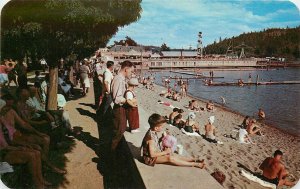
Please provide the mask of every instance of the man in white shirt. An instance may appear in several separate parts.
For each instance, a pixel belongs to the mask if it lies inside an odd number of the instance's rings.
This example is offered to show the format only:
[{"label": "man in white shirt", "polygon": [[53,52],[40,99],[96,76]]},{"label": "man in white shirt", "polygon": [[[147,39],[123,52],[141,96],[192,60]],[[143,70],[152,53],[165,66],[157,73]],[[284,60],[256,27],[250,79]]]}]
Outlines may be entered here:
[{"label": "man in white shirt", "polygon": [[[104,96],[103,95],[103,100],[100,106],[99,110],[100,116],[105,116],[105,114],[113,101],[112,102],[111,89],[111,83],[113,79],[113,75],[112,72],[114,68],[114,62],[110,61],[108,61],[106,65],[107,65],[107,67],[103,74],[103,83],[102,87],[103,89],[102,93]],[[111,109],[112,111],[112,108]]]}]

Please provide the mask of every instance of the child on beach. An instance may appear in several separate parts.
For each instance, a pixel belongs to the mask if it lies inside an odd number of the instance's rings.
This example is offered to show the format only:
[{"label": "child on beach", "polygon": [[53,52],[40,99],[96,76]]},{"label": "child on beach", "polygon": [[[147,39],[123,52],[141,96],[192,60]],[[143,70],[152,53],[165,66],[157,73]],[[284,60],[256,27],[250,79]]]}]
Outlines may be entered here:
[{"label": "child on beach", "polygon": [[135,86],[138,86],[138,80],[135,78],[131,78],[128,83],[128,87],[126,91],[125,92],[125,96],[126,102],[125,106],[126,112],[126,117],[128,121],[130,130],[131,133],[135,133],[140,132],[139,129],[139,116],[137,102],[136,96],[133,90],[134,90]]},{"label": "child on beach", "polygon": [[205,164],[203,160],[199,161],[195,159],[178,155],[171,152],[172,150],[169,148],[162,149],[160,143],[159,145],[159,140],[158,133],[162,131],[165,123],[166,123],[166,119],[162,116],[158,114],[153,114],[149,117],[148,121],[150,128],[145,135],[143,141],[142,140],[143,157],[144,163],[150,166],[154,166],[156,164],[170,164],[178,166],[183,166],[203,168],[205,167]]}]

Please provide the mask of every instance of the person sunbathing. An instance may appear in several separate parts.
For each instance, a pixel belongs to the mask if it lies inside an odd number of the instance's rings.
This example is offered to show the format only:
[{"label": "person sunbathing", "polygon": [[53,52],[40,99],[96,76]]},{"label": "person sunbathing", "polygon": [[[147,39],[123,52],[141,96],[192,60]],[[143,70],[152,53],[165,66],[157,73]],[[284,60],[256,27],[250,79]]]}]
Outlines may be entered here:
[{"label": "person sunbathing", "polygon": [[241,128],[246,129],[248,124],[249,124],[251,120],[249,116],[246,116],[243,121],[241,125]]},{"label": "person sunbathing", "polygon": [[[64,174],[66,172],[54,166],[48,159],[49,148],[50,142],[50,138],[48,135],[41,133],[35,129],[29,124],[20,118],[20,116],[13,110],[12,105],[14,104],[14,100],[12,96],[8,94],[2,97],[2,99],[6,101],[6,105],[1,109],[0,114],[0,121],[2,124],[6,129],[6,130],[10,132],[10,143],[12,144],[29,146],[34,149],[41,151],[41,157],[42,159],[45,163],[52,171],[60,174]],[[19,127],[21,127],[25,132],[21,132],[15,128],[16,123]]]},{"label": "person sunbathing", "polygon": [[196,100],[193,100],[189,101],[189,108],[190,110],[199,111],[200,109],[200,107]]},{"label": "person sunbathing", "polygon": [[251,119],[248,124],[246,128],[246,129],[250,136],[251,135],[258,134],[262,136],[263,136],[263,134],[260,128],[256,125],[255,126],[256,121],[253,119]]},{"label": "person sunbathing", "polygon": [[172,125],[175,126],[180,129],[183,128],[184,128],[185,124],[185,121],[182,119],[183,117],[181,113],[179,113],[174,119]]},{"label": "person sunbathing", "polygon": [[195,120],[196,116],[197,115],[193,112],[190,112],[187,119],[185,123],[184,130],[187,132],[193,133],[194,132],[198,132],[199,134],[199,127]]},{"label": "person sunbathing", "polygon": [[51,186],[52,184],[48,182],[43,178],[42,169],[41,156],[39,151],[31,148],[28,148],[20,146],[13,146],[8,144],[9,142],[4,138],[9,138],[9,136],[5,134],[4,135],[3,128],[4,127],[0,122],[0,157],[3,161],[13,165],[25,164],[32,177],[32,178],[35,188],[40,189],[44,189],[46,184],[46,186]]},{"label": "person sunbathing", "polygon": [[179,109],[177,108],[173,108],[173,110],[171,114],[170,112],[169,119],[169,124],[173,124],[174,119],[179,113]]},{"label": "person sunbathing", "polygon": [[209,112],[214,110],[214,105],[211,99],[206,105],[207,112],[208,110]]},{"label": "person sunbathing", "polygon": [[214,116],[210,116],[208,120],[209,123],[205,125],[205,138],[210,142],[217,143],[218,141],[216,139],[216,129],[214,125],[213,125],[215,118]]},{"label": "person sunbathing", "polygon": [[162,132],[165,122],[166,124],[166,119],[162,116],[158,114],[153,114],[149,117],[148,121],[150,128],[145,135],[142,142],[143,156],[143,160],[145,164],[151,166],[155,166],[155,164],[169,164],[178,166],[197,167],[203,169],[205,166],[204,160],[200,161],[200,162],[193,158],[185,157],[172,153],[172,150],[169,148],[165,148],[163,149],[159,143],[159,139],[157,135],[160,132]]},{"label": "person sunbathing", "polygon": [[254,143],[248,134],[249,133],[245,130],[247,129],[244,129],[240,128],[238,134],[237,132],[237,136],[236,139],[240,142],[238,143],[245,144],[255,144],[255,141]]},{"label": "person sunbathing", "polygon": [[280,150],[276,150],[274,153],[274,157],[269,157],[264,160],[260,166],[259,169],[263,171],[263,172],[262,176],[265,181],[275,184],[277,186],[291,186],[295,185],[295,182],[288,181],[287,178],[288,174],[289,174],[286,169],[282,162],[281,162],[283,154]]},{"label": "person sunbathing", "polygon": [[180,97],[178,93],[174,91],[172,98],[174,101],[180,101]]}]

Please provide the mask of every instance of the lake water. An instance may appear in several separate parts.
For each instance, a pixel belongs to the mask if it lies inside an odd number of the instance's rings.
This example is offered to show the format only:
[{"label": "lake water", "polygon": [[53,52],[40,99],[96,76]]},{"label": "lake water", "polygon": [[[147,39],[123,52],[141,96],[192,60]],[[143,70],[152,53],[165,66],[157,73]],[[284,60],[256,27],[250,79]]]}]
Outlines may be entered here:
[{"label": "lake water", "polygon": [[[193,80],[189,80],[189,84],[188,93],[192,96],[208,100],[212,100],[216,103],[221,103],[221,95],[226,99],[226,104],[225,106],[244,115],[257,116],[258,108],[262,108],[266,114],[266,122],[271,125],[294,135],[300,136],[300,84],[290,85],[272,85],[250,86],[245,86],[241,87],[237,86],[205,86],[202,79],[197,79]],[[256,81],[256,75],[259,74],[259,78],[265,81],[300,81],[300,69],[294,68],[282,69],[245,71],[228,71],[224,70],[220,71],[214,70],[214,76],[225,77],[221,79],[214,79],[214,82],[237,82],[241,77],[246,83],[250,72],[252,76],[252,81]],[[173,76],[192,77],[192,76],[164,71],[166,72],[155,72],[155,83],[162,85],[162,76]],[[205,75],[209,77],[209,70],[201,72]],[[172,80],[171,85],[173,88],[174,84],[174,80]]]}]

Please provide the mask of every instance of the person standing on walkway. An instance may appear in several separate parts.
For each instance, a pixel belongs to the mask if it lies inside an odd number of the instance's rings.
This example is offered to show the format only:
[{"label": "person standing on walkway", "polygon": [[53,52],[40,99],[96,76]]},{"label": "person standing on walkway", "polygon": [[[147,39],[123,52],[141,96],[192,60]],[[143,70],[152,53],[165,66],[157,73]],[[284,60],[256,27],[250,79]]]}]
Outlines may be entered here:
[{"label": "person standing on walkway", "polygon": [[[106,117],[106,113],[109,108],[111,110],[110,106],[113,101],[112,99],[111,92],[111,85],[113,78],[113,74],[112,74],[114,67],[114,62],[112,61],[108,61],[106,65],[106,67],[107,67],[103,73],[103,80],[102,91],[103,99],[99,109],[100,115],[102,118]],[[109,112],[111,112],[110,110]]]},{"label": "person standing on walkway", "polygon": [[136,95],[134,91],[134,88],[139,85],[137,78],[131,78],[128,82],[128,88],[125,93],[126,102],[125,106],[126,112],[126,116],[129,124],[129,128],[131,133],[135,133],[140,132],[139,127],[139,116],[137,100]]},{"label": "person standing on walkway", "polygon": [[117,147],[119,143],[122,138],[126,128],[127,123],[126,120],[126,114],[125,109],[123,105],[126,103],[126,98],[125,100],[124,95],[126,91],[126,78],[130,78],[133,67],[133,63],[129,61],[125,61],[121,63],[121,68],[117,76],[115,76],[112,82],[111,87],[112,96],[114,104],[113,111],[113,132],[111,150],[114,151]]},{"label": "person standing on walkway", "polygon": [[103,94],[102,95],[103,89],[103,74],[106,68],[103,61],[98,61],[97,63],[96,61],[94,72],[94,87],[95,105],[95,106],[98,111],[102,102]]}]

